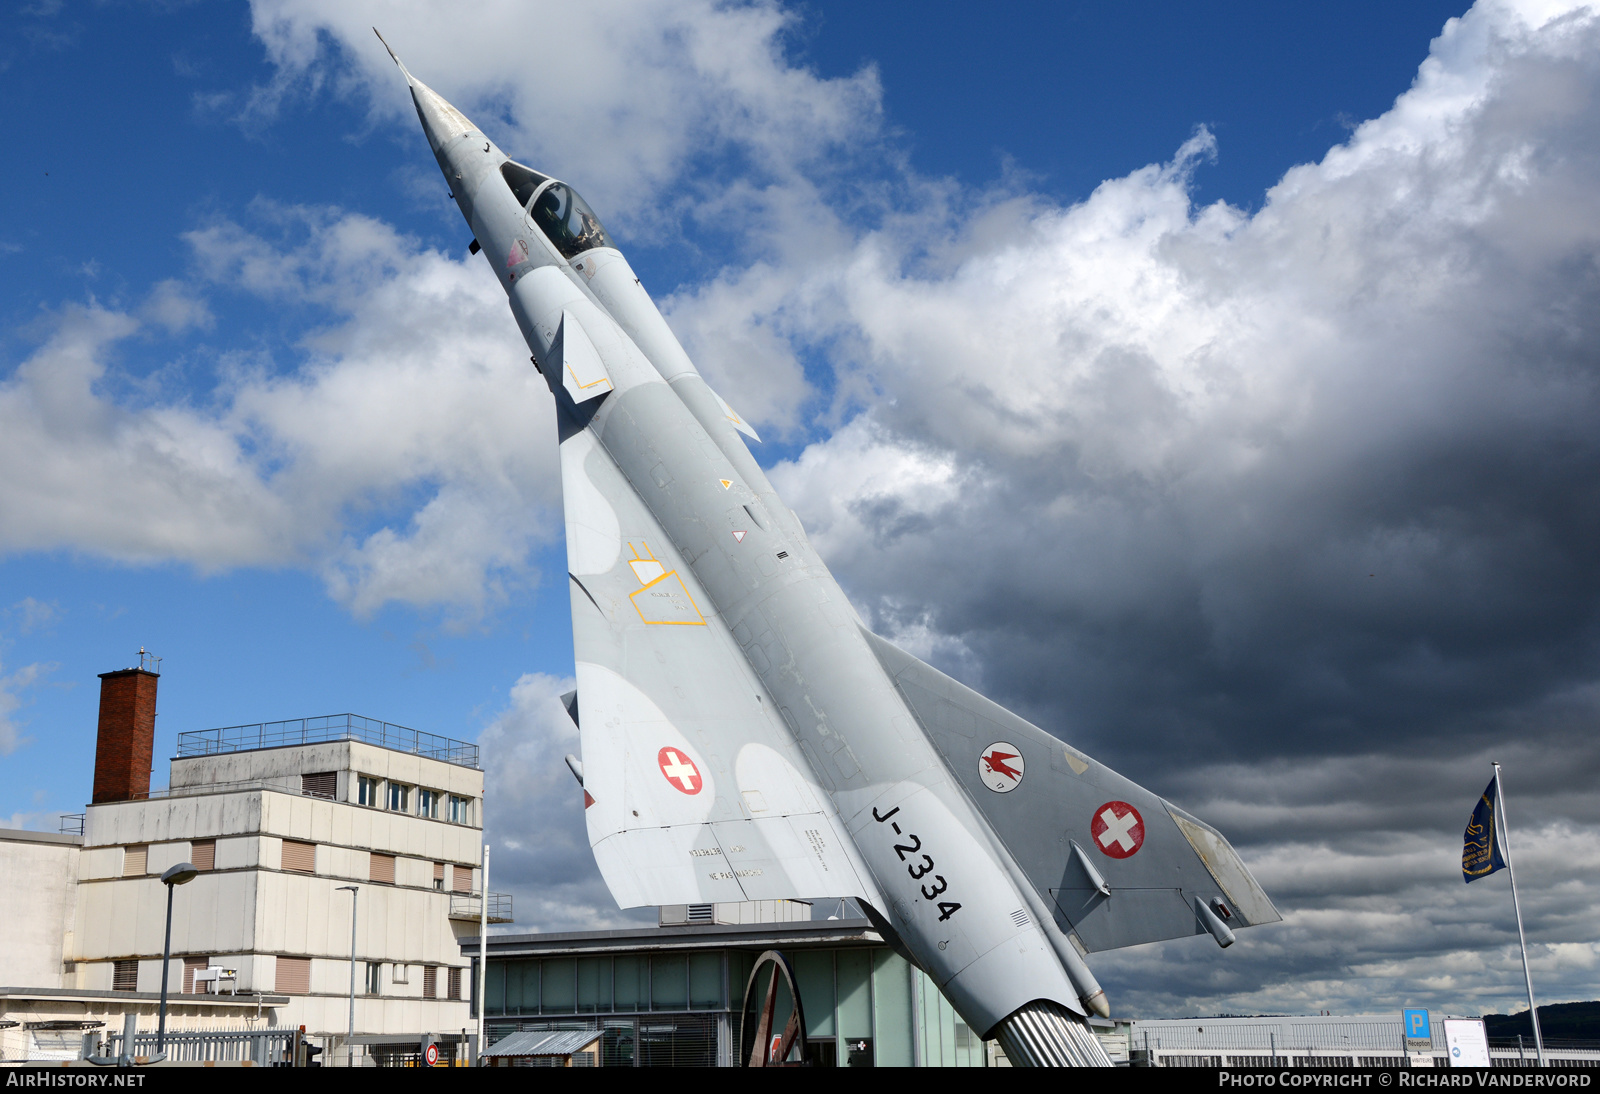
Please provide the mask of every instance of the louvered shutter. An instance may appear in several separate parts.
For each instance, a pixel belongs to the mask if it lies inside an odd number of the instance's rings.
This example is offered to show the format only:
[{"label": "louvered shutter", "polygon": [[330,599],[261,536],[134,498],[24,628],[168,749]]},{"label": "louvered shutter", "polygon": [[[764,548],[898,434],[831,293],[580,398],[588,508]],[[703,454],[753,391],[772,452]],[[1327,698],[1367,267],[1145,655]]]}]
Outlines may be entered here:
[{"label": "louvered shutter", "polygon": [[306,957],[291,957],[279,956],[276,960],[276,991],[281,994],[308,994],[310,990],[310,959]]},{"label": "louvered shutter", "polygon": [[184,962],[184,968],[181,992],[185,994],[196,994],[196,989],[194,977],[197,972],[203,972],[209,965],[209,958],[201,957],[185,957]]},{"label": "louvered shutter", "polygon": [[453,890],[457,892],[472,892],[472,882],[473,868],[469,866],[455,865],[451,868],[453,872]]},{"label": "louvered shutter", "polygon": [[437,966],[424,966],[423,973],[423,999],[433,999],[437,997]]},{"label": "louvered shutter", "polygon": [[373,852],[370,855],[370,869],[369,876],[371,881],[393,884],[395,880],[395,856]]},{"label": "louvered shutter", "polygon": [[214,869],[216,840],[198,840],[191,843],[190,861],[198,870],[207,871]]},{"label": "louvered shutter", "polygon": [[123,876],[128,877],[143,876],[147,874],[147,863],[148,845],[137,845],[125,847]]},{"label": "louvered shutter", "polygon": [[335,798],[337,785],[337,772],[325,772],[324,773],[302,774],[301,778],[302,790],[303,795],[311,796],[331,800]]},{"label": "louvered shutter", "polygon": [[284,840],[282,844],[282,870],[299,872],[314,873],[316,844],[297,841]]}]

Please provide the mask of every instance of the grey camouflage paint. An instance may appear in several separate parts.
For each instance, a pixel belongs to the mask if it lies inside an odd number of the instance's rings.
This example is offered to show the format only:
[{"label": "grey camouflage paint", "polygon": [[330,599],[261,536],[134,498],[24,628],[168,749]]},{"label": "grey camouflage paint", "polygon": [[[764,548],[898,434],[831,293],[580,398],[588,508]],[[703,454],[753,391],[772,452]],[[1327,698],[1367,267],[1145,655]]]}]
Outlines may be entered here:
[{"label": "grey camouflage paint", "polygon": [[[603,873],[619,900],[673,902],[818,895],[784,888],[820,878],[865,903],[891,940],[936,982],[969,1024],[986,1037],[1027,1003],[1048,999],[1081,1016],[1106,1004],[1080,953],[1211,930],[1225,946],[1233,929],[1280,918],[1221,834],[867,631],[752,456],[720,400],[701,378],[619,252],[603,247],[566,260],[536,228],[499,174],[508,157],[452,106],[405,73],[430,145],[557,402],[568,520],[585,789],[600,803],[590,809],[590,837]],[[1090,820],[1109,800],[1133,805],[1143,818],[1144,841],[1127,858],[1095,853]],[[653,726],[691,762],[701,783],[681,779],[676,798],[659,785],[640,725]],[[979,779],[978,754],[996,740],[1023,751],[1027,772],[1009,793],[994,793]],[[624,531],[636,556],[587,573],[584,560],[605,558]],[[633,598],[648,592],[680,626],[653,625]],[[762,816],[768,797],[794,803],[782,817]],[[598,355],[605,381],[581,382]]]}]

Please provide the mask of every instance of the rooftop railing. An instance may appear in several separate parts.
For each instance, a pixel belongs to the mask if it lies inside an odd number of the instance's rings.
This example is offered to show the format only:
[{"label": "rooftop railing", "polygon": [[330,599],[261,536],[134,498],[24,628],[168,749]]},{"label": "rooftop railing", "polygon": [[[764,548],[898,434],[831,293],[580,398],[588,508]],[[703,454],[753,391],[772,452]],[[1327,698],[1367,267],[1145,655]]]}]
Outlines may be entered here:
[{"label": "rooftop railing", "polygon": [[183,758],[328,742],[357,741],[472,768],[479,768],[479,749],[476,745],[349,713],[185,732],[178,736],[178,757]]},{"label": "rooftop railing", "polygon": [[[476,892],[451,892],[450,897],[449,919],[478,921],[483,910],[481,894]],[[487,918],[490,923],[513,923],[513,900],[510,894],[492,892],[487,895],[489,901]]]},{"label": "rooftop railing", "polygon": [[134,800],[152,800],[264,790],[328,800],[336,800],[334,795],[321,789],[307,787],[302,776],[294,775],[241,780],[210,782],[154,789],[144,794],[135,796]]}]

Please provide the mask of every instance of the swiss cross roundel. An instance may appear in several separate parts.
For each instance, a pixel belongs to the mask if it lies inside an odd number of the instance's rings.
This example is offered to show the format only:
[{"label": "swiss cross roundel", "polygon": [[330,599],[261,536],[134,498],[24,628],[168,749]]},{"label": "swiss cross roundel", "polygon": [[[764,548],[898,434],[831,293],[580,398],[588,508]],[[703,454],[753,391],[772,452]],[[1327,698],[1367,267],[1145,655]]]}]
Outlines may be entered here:
[{"label": "swiss cross roundel", "polygon": [[681,750],[670,747],[663,747],[658,754],[658,764],[663,775],[672,786],[683,793],[690,795],[698,794],[702,787],[703,781],[694,762]]},{"label": "swiss cross roundel", "polygon": [[1096,846],[1108,856],[1119,859],[1126,859],[1136,853],[1142,845],[1145,833],[1142,817],[1132,805],[1121,801],[1110,801],[1096,809],[1091,824],[1091,835]]}]

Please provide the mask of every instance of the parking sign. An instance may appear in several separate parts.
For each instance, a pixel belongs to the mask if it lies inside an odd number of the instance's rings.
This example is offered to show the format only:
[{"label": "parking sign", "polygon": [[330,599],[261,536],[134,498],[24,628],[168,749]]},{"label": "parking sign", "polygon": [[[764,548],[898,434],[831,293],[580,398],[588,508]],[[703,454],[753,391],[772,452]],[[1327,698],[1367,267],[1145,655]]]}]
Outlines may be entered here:
[{"label": "parking sign", "polygon": [[1425,1009],[1404,1009],[1402,1013],[1406,1051],[1431,1051],[1433,1045],[1429,1012]]}]

